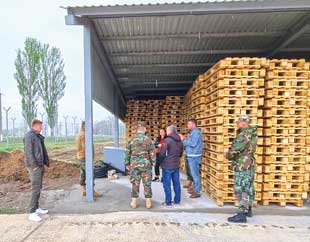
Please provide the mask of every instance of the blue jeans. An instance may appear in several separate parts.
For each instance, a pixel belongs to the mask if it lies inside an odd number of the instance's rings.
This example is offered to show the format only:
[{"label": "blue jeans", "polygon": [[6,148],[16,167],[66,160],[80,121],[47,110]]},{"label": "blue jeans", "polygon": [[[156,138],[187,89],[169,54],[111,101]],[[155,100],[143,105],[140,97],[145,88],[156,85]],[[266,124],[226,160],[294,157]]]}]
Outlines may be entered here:
[{"label": "blue jeans", "polygon": [[164,169],[162,170],[163,180],[163,186],[165,194],[165,202],[167,205],[171,205],[172,200],[171,191],[171,181],[172,179],[173,187],[175,195],[174,199],[174,203],[179,204],[181,200],[181,189],[180,182],[179,169],[167,170],[169,169]]},{"label": "blue jeans", "polygon": [[200,193],[201,189],[201,185],[200,170],[201,156],[197,157],[188,157],[187,155],[188,163],[190,168],[191,174],[193,178],[194,190],[195,193]]}]

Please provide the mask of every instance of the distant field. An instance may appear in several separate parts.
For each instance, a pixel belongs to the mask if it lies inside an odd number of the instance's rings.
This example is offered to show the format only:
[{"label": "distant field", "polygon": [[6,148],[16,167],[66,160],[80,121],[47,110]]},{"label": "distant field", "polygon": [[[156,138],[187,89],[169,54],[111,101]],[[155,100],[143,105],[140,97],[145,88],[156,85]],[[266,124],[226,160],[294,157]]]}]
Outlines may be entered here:
[{"label": "distant field", "polygon": [[[55,140],[56,139],[52,137],[48,137],[45,139],[45,143],[47,147],[47,148],[56,147],[60,147],[58,148],[65,147],[70,147],[75,146],[75,137],[70,137],[66,140],[62,137]],[[23,142],[21,137],[19,138],[15,138],[14,140],[10,140],[9,144],[7,145],[5,140],[1,143],[0,144],[0,151],[6,151],[19,150],[23,149]],[[113,138],[109,136],[105,137],[100,136],[102,137],[94,137],[94,143],[103,143],[109,141],[113,142]]]}]

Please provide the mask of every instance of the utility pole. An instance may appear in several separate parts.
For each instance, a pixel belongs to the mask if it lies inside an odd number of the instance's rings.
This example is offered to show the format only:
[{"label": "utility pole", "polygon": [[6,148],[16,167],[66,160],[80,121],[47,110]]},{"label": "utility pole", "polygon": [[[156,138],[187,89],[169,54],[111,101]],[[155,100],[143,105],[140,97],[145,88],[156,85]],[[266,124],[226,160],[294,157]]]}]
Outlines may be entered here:
[{"label": "utility pole", "polygon": [[13,127],[12,132],[12,136],[15,137],[15,122],[16,118],[14,117],[15,118],[11,118],[12,122],[12,126],[13,124],[12,129]]},{"label": "utility pole", "polygon": [[68,136],[67,123],[68,116],[63,116],[63,117],[65,121],[65,137],[66,143],[68,140],[67,141]]},{"label": "utility pole", "polygon": [[12,107],[5,108],[4,106],[3,109],[6,113],[6,136],[7,148],[9,144],[8,134],[9,136],[8,132],[8,128],[9,130],[8,125],[8,113],[11,108]]},{"label": "utility pole", "polygon": [[72,117],[73,121],[73,135],[77,134],[76,133],[76,122],[77,116],[73,116],[75,117]]},{"label": "utility pole", "polygon": [[2,100],[1,102],[2,94],[0,90],[0,144],[3,140],[3,136],[2,127]]}]

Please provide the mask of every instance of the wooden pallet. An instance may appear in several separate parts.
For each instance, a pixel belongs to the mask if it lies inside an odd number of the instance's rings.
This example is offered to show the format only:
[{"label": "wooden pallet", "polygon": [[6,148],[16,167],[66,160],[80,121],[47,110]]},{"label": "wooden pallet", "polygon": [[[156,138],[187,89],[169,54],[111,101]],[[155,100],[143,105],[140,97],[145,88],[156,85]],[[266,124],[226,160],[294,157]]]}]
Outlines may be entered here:
[{"label": "wooden pallet", "polygon": [[267,80],[274,79],[278,79],[282,78],[289,79],[293,78],[300,79],[309,79],[310,73],[310,71],[306,71],[290,70],[269,70],[271,71],[267,71],[266,78]]},{"label": "wooden pallet", "polygon": [[285,89],[275,88],[273,89],[266,89],[265,92],[265,97],[268,98],[277,98],[281,99],[290,98],[295,98],[295,99],[299,98],[304,99],[306,100],[309,92],[307,89],[295,89],[289,88],[291,89]]},{"label": "wooden pallet", "polygon": [[269,183],[264,183],[263,187],[263,191],[270,191],[279,192],[283,191],[296,192],[304,192],[308,190],[308,184],[306,183],[287,182],[267,182]]},{"label": "wooden pallet", "polygon": [[284,200],[270,199],[272,200],[262,198],[262,199],[261,203],[265,206],[268,206],[272,204],[278,205],[282,207],[286,207],[288,205],[293,205],[298,207],[302,207],[303,205],[303,201],[302,199],[290,200],[292,201],[288,200]]},{"label": "wooden pallet", "polygon": [[280,107],[291,107],[296,109],[298,108],[303,109],[307,109],[307,100],[303,98],[301,98],[291,97],[290,99],[274,98],[276,97],[272,98],[271,96],[266,96],[267,98],[271,98],[269,99],[265,99],[264,104],[265,108]]},{"label": "wooden pallet", "polygon": [[227,69],[215,70],[210,69],[204,74],[205,76],[205,80],[210,79],[210,83],[211,83],[219,79],[226,78],[252,78],[259,79],[263,77],[265,77],[266,73],[265,69]]},{"label": "wooden pallet", "polygon": [[290,173],[288,172],[299,173],[304,174],[309,171],[309,168],[304,164],[265,164],[263,168],[264,173],[274,173],[272,174],[280,173]]},{"label": "wooden pallet", "polygon": [[309,66],[309,62],[306,62],[305,59],[272,59],[268,61],[268,65],[267,69],[272,70],[277,69],[281,69],[281,70],[285,69],[290,70],[294,69],[295,70],[310,70]]},{"label": "wooden pallet", "polygon": [[270,144],[264,148],[265,150],[265,155],[293,155],[295,156],[304,155],[306,151],[306,149],[304,145],[300,146],[293,145],[281,146],[280,144],[274,145],[270,145]]},{"label": "wooden pallet", "polygon": [[272,79],[270,80],[266,80],[265,83],[265,88],[269,89],[270,88],[284,88],[303,89],[308,89],[309,81],[308,79]]},{"label": "wooden pallet", "polygon": [[266,164],[306,164],[307,156],[305,155],[295,155],[294,153],[294,156],[290,155],[271,155],[269,156],[265,155],[263,159],[263,163]]},{"label": "wooden pallet", "polygon": [[307,127],[307,122],[305,118],[301,117],[296,117],[292,116],[288,117],[279,117],[275,116],[273,117],[272,117],[264,119],[264,127],[270,127],[275,126],[280,128],[283,127],[297,127],[295,126],[302,127]]},{"label": "wooden pallet", "polygon": [[[269,127],[264,128],[264,136],[295,136],[307,136],[307,128],[305,127],[294,126],[290,127],[280,127],[274,126],[276,127],[272,127],[268,128]],[[260,135],[259,133],[258,135]]]},{"label": "wooden pallet", "polygon": [[274,107],[271,109],[264,109],[264,117],[280,116],[284,116],[288,118],[291,118],[293,115],[295,119],[298,115],[300,119],[301,118],[306,118],[307,112],[307,110],[305,109],[300,109],[292,107],[285,107],[287,108],[281,107]]},{"label": "wooden pallet", "polygon": [[265,183],[270,182],[309,182],[309,174],[305,174],[297,173],[289,172],[291,173],[284,173],[286,174],[278,173],[263,174],[263,179]]}]

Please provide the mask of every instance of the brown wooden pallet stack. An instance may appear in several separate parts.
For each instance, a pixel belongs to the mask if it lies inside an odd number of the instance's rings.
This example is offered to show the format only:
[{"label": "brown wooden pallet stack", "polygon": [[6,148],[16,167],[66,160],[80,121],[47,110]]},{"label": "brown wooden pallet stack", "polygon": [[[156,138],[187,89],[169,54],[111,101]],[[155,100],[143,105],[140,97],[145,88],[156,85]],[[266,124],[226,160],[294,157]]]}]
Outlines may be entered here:
[{"label": "brown wooden pallet stack", "polygon": [[126,129],[126,140],[133,136],[132,135],[136,133],[138,120],[139,121],[145,121],[145,116],[146,108],[145,101],[141,100],[129,100],[127,103],[127,110],[125,119]]},{"label": "brown wooden pallet stack", "polygon": [[[262,137],[262,111],[261,107],[263,104],[265,67],[267,63],[266,58],[226,58],[216,64],[204,74],[204,96],[202,96],[202,105],[197,108],[193,107],[192,111],[203,133],[205,149],[203,157],[201,170],[202,178],[202,189],[206,192],[215,200],[217,204],[222,206],[226,203],[236,203],[233,185],[233,173],[229,168],[231,162],[224,158],[224,153],[229,147],[236,134],[236,121],[239,116],[245,114],[250,115],[252,125],[258,126],[258,135]],[[256,191],[255,203],[261,199],[262,176],[262,159],[263,149],[259,146],[256,153],[257,157],[255,185]],[[258,144],[262,145],[262,138],[258,137]]]},{"label": "brown wooden pallet stack", "polygon": [[[188,134],[187,123],[187,122],[191,117],[191,104],[192,88],[190,88],[185,95],[183,101],[182,111],[183,115],[183,119],[182,128],[180,131],[181,134],[186,135]],[[184,171],[186,171],[185,164],[185,151],[181,159],[180,164],[180,168]]]},{"label": "brown wooden pallet stack", "polygon": [[154,140],[157,136],[158,138],[160,127],[161,129],[162,122],[161,118],[163,106],[164,106],[164,100],[146,100],[145,103],[146,106],[145,121],[147,131],[147,135]]},{"label": "brown wooden pallet stack", "polygon": [[165,101],[161,115],[162,123],[162,128],[165,128],[170,125],[174,125],[177,127],[177,131],[180,132],[183,127],[183,117],[182,112],[183,100],[183,96],[166,96]]},{"label": "brown wooden pallet stack", "polygon": [[285,206],[288,204],[293,204],[299,207],[303,205],[303,199],[306,199],[309,183],[309,173],[308,169],[306,148],[307,128],[307,98],[309,91],[309,65],[302,59],[296,60],[274,59],[269,61],[265,83],[264,126],[264,137],[265,153],[263,162],[264,164],[264,178],[262,202],[265,206],[273,203]]}]

